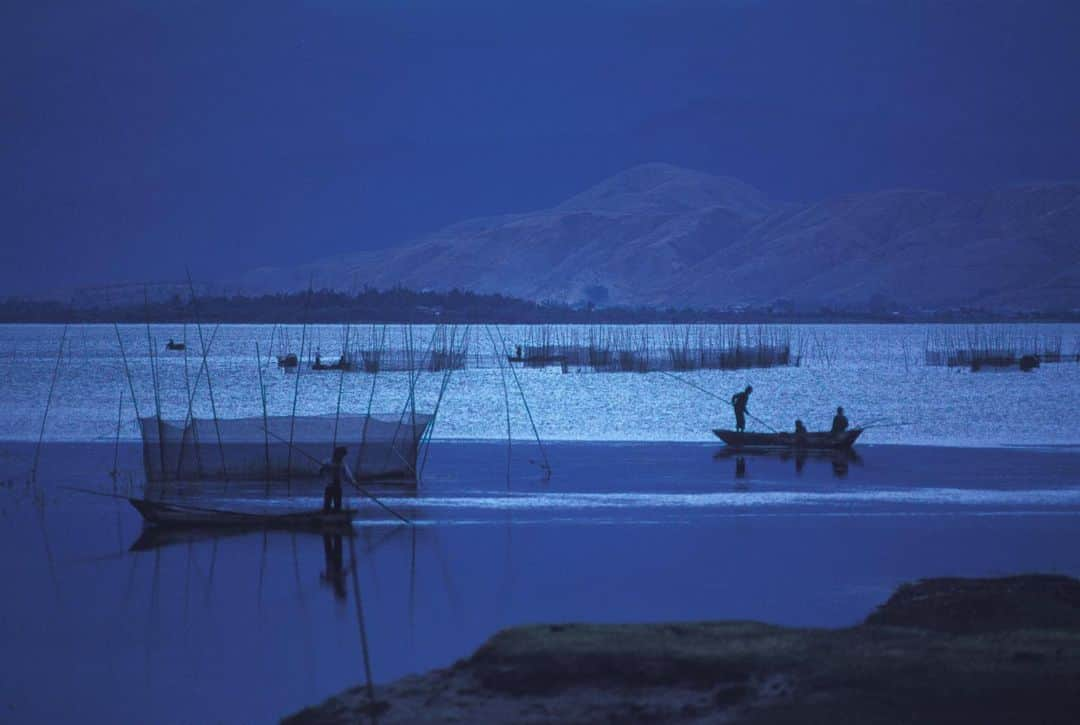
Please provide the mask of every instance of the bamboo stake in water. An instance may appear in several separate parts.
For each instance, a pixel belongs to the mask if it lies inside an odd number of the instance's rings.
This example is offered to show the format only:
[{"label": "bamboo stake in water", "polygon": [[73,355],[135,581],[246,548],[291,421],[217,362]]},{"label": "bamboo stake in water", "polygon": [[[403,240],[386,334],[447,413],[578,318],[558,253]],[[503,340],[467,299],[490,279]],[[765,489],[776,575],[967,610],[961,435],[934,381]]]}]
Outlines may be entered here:
[{"label": "bamboo stake in water", "polygon": [[263,378],[261,362],[261,354],[257,340],[256,343],[256,364],[260,389],[264,429],[264,445],[266,485],[265,487],[266,495],[269,496],[270,480],[270,455],[268,426],[267,399],[266,390]]},{"label": "bamboo stake in water", "polygon": [[303,367],[304,348],[306,340],[306,327],[310,302],[312,294],[312,287],[310,282],[305,302],[300,349],[296,373],[297,377],[295,382],[290,424],[289,444],[287,462],[287,493],[291,496],[291,472],[292,456],[295,427],[295,419],[298,400],[300,379]]},{"label": "bamboo stake in water", "polygon": [[48,415],[54,391],[60,368],[63,352],[63,348],[66,338],[69,325],[65,324],[63,328],[57,358],[49,388],[38,439],[37,445],[35,451],[34,460],[31,472],[31,483],[36,482],[36,475],[39,463],[40,453]]},{"label": "bamboo stake in water", "polygon": [[191,298],[203,360],[203,367],[206,373],[208,391],[221,460],[222,474],[227,482],[229,477],[225,458],[225,454],[212,384],[212,380],[208,364],[208,349],[203,335],[193,280],[188,269],[187,276]]},{"label": "bamboo stake in water", "polygon": [[376,382],[381,365],[377,361],[381,358],[386,336],[386,326],[382,325],[378,346],[375,353],[376,359],[374,367],[366,414],[364,421],[356,468],[358,475],[362,470],[363,460],[366,444],[366,436],[371,415],[375,391]]},{"label": "bamboo stake in water", "polygon": [[[220,325],[216,325],[207,344],[194,380],[188,394],[187,408],[184,423],[185,431],[194,418],[193,412],[194,399],[202,376],[205,371],[209,376],[208,365],[208,355],[214,344]],[[191,430],[199,477],[201,478],[204,470],[202,465],[201,448],[196,426],[192,426]],[[177,478],[181,477],[181,468],[186,447],[187,435],[181,438],[180,448],[177,463]],[[187,361],[185,348],[185,367]]]},{"label": "bamboo stake in water", "polygon": [[504,404],[506,421],[507,441],[507,452],[506,481],[507,487],[509,490],[511,477],[512,447],[512,435],[508,388],[502,355],[496,346],[494,338],[491,338],[492,348],[498,364],[504,397]]},{"label": "bamboo stake in water", "polygon": [[132,377],[128,364],[122,338],[117,324],[113,323],[123,364],[126,377],[128,382],[137,421],[139,421],[141,426],[141,415],[140,415]]},{"label": "bamboo stake in water", "polygon": [[334,426],[332,440],[333,447],[336,448],[344,383],[346,363],[350,331],[350,327],[346,323],[342,352],[339,358],[339,386],[336,405]]},{"label": "bamboo stake in water", "polygon": [[160,393],[155,360],[155,346],[151,334],[147,285],[144,285],[144,308],[146,320],[146,330],[149,359],[151,370],[151,379],[154,393],[155,409],[155,414],[158,436],[159,461],[162,478],[167,479],[165,463],[164,438],[164,428],[161,413]]},{"label": "bamboo stake in water", "polygon": [[[528,403],[522,386],[514,368],[510,366],[511,373],[516,385],[539,448],[543,462],[543,467],[547,475],[551,476],[551,468],[542,442]],[[495,328],[499,335],[501,343],[501,348],[504,355],[508,355],[508,349],[504,338],[497,324]],[[489,329],[487,334],[491,334]],[[492,340],[494,344],[494,338]]]},{"label": "bamboo stake in water", "polygon": [[367,695],[371,706],[375,706],[375,694],[369,658],[366,631],[364,620],[358,574],[358,564],[353,537],[349,537],[351,560],[351,569],[356,606],[358,625],[360,632],[361,643],[364,665]]},{"label": "bamboo stake in water", "polygon": [[122,423],[123,405],[123,386],[121,386],[119,393],[118,415],[116,431],[114,454],[114,464],[111,475],[113,482],[114,493],[116,486],[116,479],[118,472],[118,461],[120,437]]},{"label": "bamboo stake in water", "polygon": [[[422,476],[430,448],[430,443],[443,397],[448,386],[454,365],[448,365],[445,371],[431,419],[426,429],[425,434],[421,435],[417,451],[419,457],[419,446],[424,445],[424,455],[417,468],[417,476],[418,484],[422,480]],[[451,359],[454,359],[455,352],[456,326],[451,332],[450,345]],[[461,354],[464,356],[469,328],[467,324],[463,336]]]}]

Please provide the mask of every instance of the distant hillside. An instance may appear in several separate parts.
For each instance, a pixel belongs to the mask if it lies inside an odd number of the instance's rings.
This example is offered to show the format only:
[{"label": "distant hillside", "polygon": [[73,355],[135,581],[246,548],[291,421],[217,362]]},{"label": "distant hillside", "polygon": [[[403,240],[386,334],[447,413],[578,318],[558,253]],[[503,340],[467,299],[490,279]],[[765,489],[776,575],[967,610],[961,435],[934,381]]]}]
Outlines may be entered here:
[{"label": "distant hillside", "polygon": [[1064,309],[1080,307],[1080,185],[1067,183],[1020,187],[978,194],[902,190],[847,196],[814,204],[777,203],[743,182],[663,164],[647,164],[624,171],[548,210],[463,221],[407,244],[390,249],[320,260],[296,269],[264,268],[250,271],[238,283],[245,289],[256,291],[300,289],[314,277],[316,285],[347,289],[364,285],[442,290],[458,289],[572,303],[674,305],[725,307],[789,301],[798,307],[826,305],[856,308],[880,306]]}]

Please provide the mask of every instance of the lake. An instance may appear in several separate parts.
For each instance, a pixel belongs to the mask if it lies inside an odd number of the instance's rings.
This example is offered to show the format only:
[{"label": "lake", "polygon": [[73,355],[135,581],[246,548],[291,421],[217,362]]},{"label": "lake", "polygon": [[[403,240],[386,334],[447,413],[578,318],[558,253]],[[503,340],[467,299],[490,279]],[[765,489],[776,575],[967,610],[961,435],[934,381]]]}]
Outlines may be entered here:
[{"label": "lake", "polygon": [[[538,446],[513,378],[504,394],[499,367],[453,372],[448,379],[422,484],[415,495],[388,493],[382,500],[414,522],[405,526],[367,504],[349,537],[261,531],[222,537],[149,533],[120,493],[141,488],[141,458],[130,397],[121,411],[120,444],[116,445],[118,407],[127,383],[113,328],[71,326],[57,367],[61,327],[0,327],[7,375],[0,414],[0,641],[0,721],[270,722],[364,680],[368,666],[376,684],[454,662],[505,626],[535,622],[748,619],[799,626],[847,626],[861,620],[901,582],[934,575],[981,576],[1037,571],[1080,575],[1080,365],[1048,364],[1031,373],[974,373],[920,364],[927,329],[919,326],[832,326],[812,329],[831,351],[807,354],[799,368],[679,374],[725,396],[752,381],[751,412],[776,426],[795,415],[824,428],[836,403],[845,405],[855,423],[880,418],[899,425],[869,429],[853,458],[734,455],[710,437],[709,428],[730,422],[725,405],[665,375],[518,370],[518,379],[545,447]],[[333,412],[341,389],[344,411],[364,412],[375,379],[374,410],[401,410],[408,386],[406,373],[346,374],[304,372],[299,379],[271,365],[262,369],[271,413],[315,413]],[[209,362],[219,416],[260,415],[256,341],[266,357],[270,327],[221,326]],[[120,329],[141,410],[156,409],[144,327]],[[183,358],[162,353],[158,362],[163,414],[184,416]],[[27,482],[53,371],[57,371],[36,484]],[[424,372],[415,384],[420,407],[434,405],[444,376]],[[297,487],[290,497],[275,483],[271,501],[315,506],[318,486]],[[326,358],[336,358],[339,327],[310,328]],[[215,494],[229,505],[265,495],[234,484]],[[1068,350],[1078,326],[1053,326],[1039,331],[1063,336]],[[153,326],[156,342],[184,334],[181,327]],[[510,399],[512,446],[506,439],[506,399]],[[539,464],[546,455],[553,474],[547,479]],[[189,380],[199,364],[189,350]]]},{"label": "lake", "polygon": [[[479,326],[468,329],[470,356],[487,356],[486,367],[454,371],[447,380],[433,436],[451,439],[506,439],[507,398],[513,438],[533,438],[521,392],[543,440],[666,441],[709,441],[711,428],[734,423],[726,399],[749,383],[755,387],[749,411],[769,426],[789,431],[798,416],[812,429],[827,429],[836,406],[843,405],[854,425],[879,421],[891,424],[868,431],[861,442],[962,446],[1080,444],[1079,324],[990,326],[1010,337],[1057,338],[1070,362],[1044,365],[1035,372],[971,372],[962,368],[933,367],[923,364],[927,336],[970,333],[972,326],[883,325],[816,325],[785,328],[802,360],[798,367],[668,374],[561,372],[558,367],[516,370],[516,378],[495,366],[492,342]],[[129,386],[133,387],[141,414],[184,419],[188,407],[187,387],[199,378],[193,405],[196,416],[212,417],[194,325],[125,326],[119,328],[131,381],[130,386],[113,326],[77,325],[69,328],[58,368],[61,326],[0,325],[0,369],[4,369],[3,407],[0,411],[0,439],[37,440],[54,370],[56,383],[45,433],[47,441],[114,439],[121,400],[122,438],[138,438]],[[202,327],[210,352],[207,363],[218,417],[261,416],[260,366],[270,415],[305,414],[333,413],[340,393],[342,412],[372,411],[400,413],[410,386],[409,373],[345,374],[305,371],[299,376],[266,364],[272,351],[299,350],[301,327],[227,325]],[[318,348],[326,360],[336,360],[345,334],[340,326],[320,325],[304,330],[305,349]],[[443,388],[443,373],[421,373],[414,383],[419,409],[434,410]],[[509,347],[529,337],[529,328],[503,326],[498,330]],[[434,328],[419,326],[412,335],[414,348],[426,351]],[[406,344],[401,326],[388,326],[386,347],[399,350]],[[166,340],[187,338],[188,353],[164,352]],[[351,329],[352,341],[366,339],[381,332],[364,325]],[[155,397],[148,336],[156,353],[158,393]],[[653,338],[662,340],[669,328],[644,325]],[[724,399],[708,397],[701,387]],[[257,364],[256,345],[264,359]]]}]

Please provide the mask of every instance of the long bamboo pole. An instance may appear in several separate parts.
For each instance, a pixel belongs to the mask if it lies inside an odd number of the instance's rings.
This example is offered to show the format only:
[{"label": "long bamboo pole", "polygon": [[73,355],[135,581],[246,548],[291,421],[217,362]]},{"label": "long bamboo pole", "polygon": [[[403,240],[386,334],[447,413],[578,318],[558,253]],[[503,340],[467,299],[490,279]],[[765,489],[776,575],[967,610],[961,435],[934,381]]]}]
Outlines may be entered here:
[{"label": "long bamboo pole", "polygon": [[[421,480],[430,448],[430,443],[439,411],[453,370],[453,363],[455,351],[456,328],[452,330],[450,343],[451,363],[445,371],[431,419],[424,435],[421,436],[420,443],[424,449],[424,455],[417,469],[417,475],[418,485]],[[466,325],[462,345],[462,354],[467,348],[467,337],[470,326]]]},{"label": "long bamboo pole", "polygon": [[46,401],[34,457],[33,465],[31,471],[31,483],[36,482],[36,475],[40,458],[40,453],[48,415],[51,406],[51,402],[59,372],[63,353],[63,347],[67,336],[68,326],[66,323],[63,328],[59,346],[57,358],[49,388]]},{"label": "long bamboo pole", "polygon": [[339,383],[332,440],[332,446],[336,448],[343,391],[345,375],[345,369],[347,365],[346,358],[348,351],[348,347],[350,330],[350,326],[346,323],[342,352],[339,358],[340,373],[339,378]]},{"label": "long bamboo pole", "polygon": [[164,429],[161,413],[160,391],[155,360],[155,347],[151,333],[148,298],[148,289],[144,284],[144,301],[145,323],[151,372],[151,380],[154,393],[156,426],[158,431],[158,452],[159,462],[162,478],[168,480],[165,468],[165,452]]},{"label": "long bamboo pole", "polygon": [[266,478],[265,493],[269,496],[270,481],[271,473],[270,468],[269,429],[267,405],[267,395],[263,377],[261,361],[261,353],[258,342],[255,342],[256,352],[256,356],[255,360],[258,374],[264,429],[264,440],[265,474]]},{"label": "long bamboo pole", "polygon": [[[208,363],[208,355],[214,344],[220,325],[216,325],[202,354],[200,365],[196,373],[195,379],[189,391],[187,406],[184,422],[184,428],[187,432],[189,423],[193,421],[193,404],[200,380],[204,372],[209,376]],[[191,426],[192,435],[199,476],[201,477],[203,472],[201,454],[201,449],[196,426]],[[177,462],[177,478],[181,477],[181,468],[185,452],[187,437],[186,432],[181,439],[180,449]]]},{"label": "long bamboo pole", "polygon": [[[543,468],[549,477],[551,473],[551,468],[541,439],[522,386],[514,368],[510,366],[511,373],[516,385],[539,448],[543,462]],[[508,356],[508,351],[504,337],[498,325],[494,326],[499,335],[503,354]],[[490,328],[488,332],[490,336]]]},{"label": "long bamboo pole", "polygon": [[114,492],[115,492],[116,480],[118,473],[118,463],[120,436],[122,423],[123,405],[123,388],[122,384],[119,393],[118,415],[115,439],[114,454],[114,464],[111,473],[111,477],[113,481]]},{"label": "long bamboo pole", "polygon": [[353,537],[349,537],[351,561],[351,570],[358,624],[360,635],[365,675],[365,684],[370,704],[374,713],[375,694],[371,669],[370,665],[368,645],[362,605],[358,574],[358,564]]},{"label": "long bamboo pole", "polygon": [[223,475],[227,483],[229,476],[225,456],[223,441],[220,428],[211,376],[207,361],[208,355],[208,348],[204,338],[193,281],[189,270],[186,271],[194,314],[203,357],[203,367],[206,373],[208,392],[218,445]]},{"label": "long bamboo pole", "polygon": [[[354,481],[352,483],[355,488],[382,508],[406,524],[413,523],[405,517],[398,513],[382,502],[358,483]],[[321,461],[300,448],[295,448],[299,453],[315,463],[321,465]],[[282,437],[277,435],[271,431],[268,431],[270,435],[280,441],[288,444],[291,449],[295,447]]]},{"label": "long bamboo pole", "polygon": [[287,493],[291,496],[291,472],[296,410],[298,402],[300,379],[303,367],[304,348],[306,340],[306,330],[309,306],[312,294],[312,288],[310,280],[306,299],[303,317],[301,341],[296,373],[297,377],[295,383],[290,422],[289,447],[287,456]]},{"label": "long bamboo pole", "polygon": [[381,329],[378,346],[376,351],[374,368],[366,413],[363,426],[359,452],[358,452],[356,469],[358,474],[362,472],[363,459],[366,443],[366,437],[369,423],[371,416],[377,378],[381,366],[379,362],[380,361],[386,336],[386,325],[384,324]]}]

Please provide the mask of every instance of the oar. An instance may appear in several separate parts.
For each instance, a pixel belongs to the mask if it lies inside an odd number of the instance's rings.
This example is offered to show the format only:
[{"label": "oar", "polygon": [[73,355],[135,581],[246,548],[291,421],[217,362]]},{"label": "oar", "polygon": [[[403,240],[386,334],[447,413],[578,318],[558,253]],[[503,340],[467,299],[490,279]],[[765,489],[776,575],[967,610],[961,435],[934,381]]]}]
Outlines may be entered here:
[{"label": "oar", "polygon": [[[379,506],[406,524],[412,525],[412,522],[389,507],[354,481],[350,481],[355,488],[374,502]],[[278,440],[286,444],[316,464],[322,465],[322,462],[302,449],[295,446],[292,443],[271,431],[267,428],[263,427],[266,432]]]},{"label": "oar", "polygon": [[[716,394],[709,390],[687,380],[663,371],[656,371],[673,379],[683,383],[718,400],[720,400],[734,407],[730,400]],[[764,426],[774,433],[780,432],[767,423],[746,411],[748,417]]]}]

